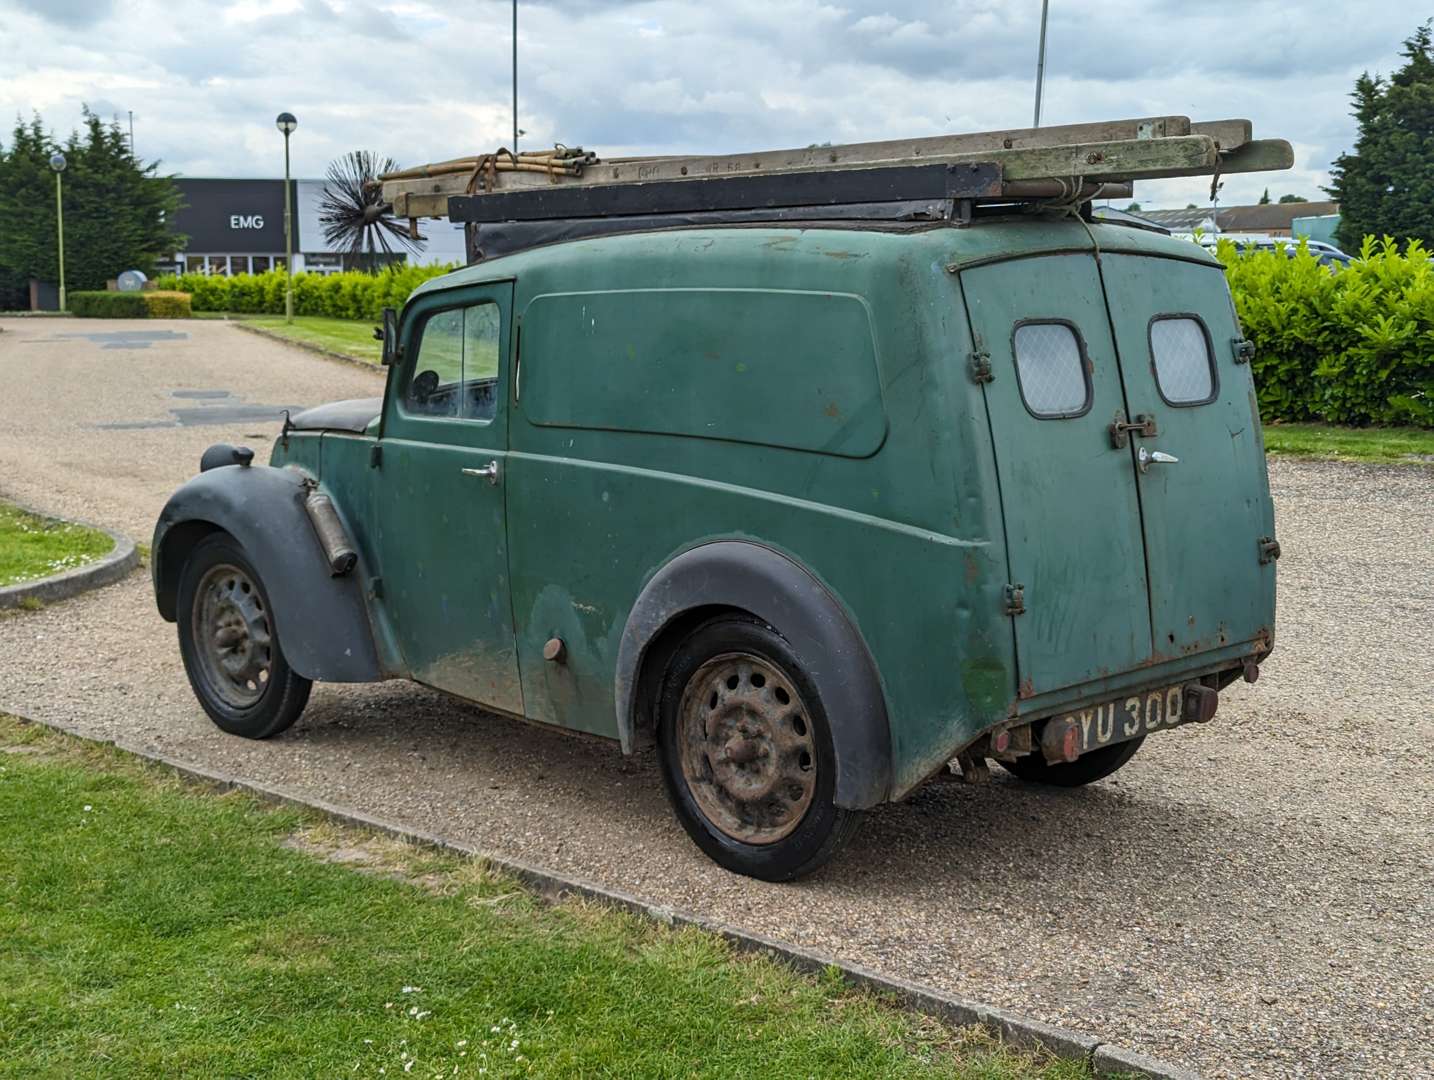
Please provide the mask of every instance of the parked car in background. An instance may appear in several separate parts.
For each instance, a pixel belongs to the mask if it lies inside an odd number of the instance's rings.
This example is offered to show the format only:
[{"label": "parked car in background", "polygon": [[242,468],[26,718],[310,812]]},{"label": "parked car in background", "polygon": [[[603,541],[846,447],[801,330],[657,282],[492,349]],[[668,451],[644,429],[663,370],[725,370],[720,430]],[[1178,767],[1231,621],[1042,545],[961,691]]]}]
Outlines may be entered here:
[{"label": "parked car in background", "polygon": [[1334,245],[1321,241],[1306,238],[1274,237],[1263,234],[1241,234],[1237,233],[1205,234],[1183,234],[1185,238],[1194,240],[1212,252],[1220,240],[1230,241],[1239,252],[1258,251],[1280,251],[1292,258],[1296,256],[1302,243],[1306,246],[1309,252],[1323,265],[1338,269],[1355,261],[1354,257],[1347,254]]}]

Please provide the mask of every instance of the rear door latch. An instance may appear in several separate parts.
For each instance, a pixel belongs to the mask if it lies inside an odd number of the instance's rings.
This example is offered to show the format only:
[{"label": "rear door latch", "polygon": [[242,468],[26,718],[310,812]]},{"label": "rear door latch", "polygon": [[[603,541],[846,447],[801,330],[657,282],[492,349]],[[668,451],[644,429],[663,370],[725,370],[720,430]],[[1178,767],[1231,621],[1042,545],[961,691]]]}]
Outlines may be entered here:
[{"label": "rear door latch", "polygon": [[1259,540],[1259,562],[1264,565],[1280,558],[1281,552],[1281,547],[1278,541],[1272,537],[1262,536]]},{"label": "rear door latch", "polygon": [[1152,437],[1158,434],[1155,418],[1146,414],[1138,414],[1133,421],[1126,420],[1123,413],[1117,412],[1114,420],[1108,428],[1113,448],[1122,449],[1128,445],[1129,434],[1133,432],[1147,438]]},{"label": "rear door latch", "polygon": [[1024,598],[1024,586],[1020,584],[1007,584],[1004,588],[1004,604],[1006,614],[1011,617],[1025,613]]},{"label": "rear door latch", "polygon": [[972,379],[977,383],[987,383],[993,381],[994,375],[989,354],[985,351],[977,350],[972,353],[970,359],[970,370]]},{"label": "rear door latch", "polygon": [[1235,364],[1249,363],[1255,355],[1255,346],[1252,340],[1241,338],[1236,338],[1231,340]]}]

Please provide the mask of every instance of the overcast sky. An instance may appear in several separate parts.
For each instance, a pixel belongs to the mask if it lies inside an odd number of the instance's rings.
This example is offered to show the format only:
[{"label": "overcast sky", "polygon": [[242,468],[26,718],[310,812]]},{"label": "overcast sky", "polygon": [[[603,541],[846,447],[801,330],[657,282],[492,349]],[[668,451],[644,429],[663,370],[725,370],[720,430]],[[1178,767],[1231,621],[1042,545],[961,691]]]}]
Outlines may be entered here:
[{"label": "overcast sky", "polygon": [[[82,102],[107,118],[133,109],[136,152],[182,175],[262,177],[282,173],[282,143],[272,117],[288,109],[300,120],[292,145],[296,175],[319,176],[336,155],[363,147],[414,165],[511,143],[511,6],[504,0],[0,0],[0,139],[8,138],[11,118],[39,112],[48,126],[66,132],[77,123]],[[525,149],[562,140],[607,154],[734,151],[1029,126],[1040,0],[654,0],[555,0],[519,4],[519,110]],[[1392,71],[1403,39],[1434,12],[1434,0],[1269,0],[1051,0],[1044,121],[1053,124],[1147,115],[1185,114],[1197,119],[1249,117],[1258,136],[1288,138],[1296,148],[1293,172],[1227,179],[1221,203],[1255,202],[1263,188],[1321,198],[1329,164],[1354,138],[1347,96],[1358,73]],[[1208,202],[1208,180],[1138,184],[1137,197],[1146,207]]]}]

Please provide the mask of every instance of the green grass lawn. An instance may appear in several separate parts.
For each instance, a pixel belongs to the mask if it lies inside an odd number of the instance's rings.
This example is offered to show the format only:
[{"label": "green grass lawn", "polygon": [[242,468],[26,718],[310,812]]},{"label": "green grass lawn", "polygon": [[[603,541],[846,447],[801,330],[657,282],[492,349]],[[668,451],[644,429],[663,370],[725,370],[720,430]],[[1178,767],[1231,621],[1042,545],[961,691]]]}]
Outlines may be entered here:
[{"label": "green grass lawn", "polygon": [[86,564],[108,553],[113,547],[113,540],[105,533],[86,527],[37,516],[0,501],[0,587],[39,579]]},{"label": "green grass lawn", "polygon": [[1434,458],[1434,431],[1409,427],[1387,428],[1351,428],[1309,423],[1273,423],[1263,426],[1267,452],[1273,454],[1385,463],[1407,462]]},{"label": "green grass lawn", "polygon": [[1089,1075],[1082,1065],[1015,1054],[976,1030],[956,1031],[846,987],[838,977],[808,978],[765,958],[737,954],[715,937],[574,901],[551,907],[480,863],[336,826],[296,810],[271,808],[241,794],[216,795],[116,752],[0,717],[0,1073],[29,1077],[328,1076],[391,1077],[947,1077],[1068,1080]]},{"label": "green grass lawn", "polygon": [[313,316],[295,316],[293,324],[287,324],[282,316],[242,316],[245,322],[263,329],[273,334],[309,344],[377,365],[381,361],[382,343],[373,338],[373,330],[376,324],[372,322]]}]

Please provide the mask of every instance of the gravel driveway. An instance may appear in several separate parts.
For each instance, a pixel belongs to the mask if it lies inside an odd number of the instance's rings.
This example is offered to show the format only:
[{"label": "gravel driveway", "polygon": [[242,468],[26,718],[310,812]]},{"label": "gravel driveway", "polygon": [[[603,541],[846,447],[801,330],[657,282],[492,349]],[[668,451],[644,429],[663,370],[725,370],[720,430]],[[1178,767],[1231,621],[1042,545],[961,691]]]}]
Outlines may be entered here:
[{"label": "gravel driveway", "polygon": [[[1001,776],[982,789],[944,783],[874,813],[852,847],[821,875],[783,887],[729,876],[697,853],[666,808],[652,759],[625,760],[608,744],[502,720],[413,686],[317,687],[305,718],[288,734],[262,745],[220,735],[200,712],[185,683],[171,627],[156,616],[146,575],[40,612],[0,619],[0,709],[135,742],[564,871],[1113,1040],[1220,1077],[1433,1077],[1434,855],[1434,469],[1281,462],[1272,467],[1282,549],[1277,649],[1257,685],[1231,687],[1214,724],[1155,736],[1118,777],[1075,793],[1032,790]],[[163,323],[1,320],[0,361],[6,404],[0,429],[0,494],[61,514],[89,518],[146,541],[164,497],[195,470],[202,447],[225,438],[266,446],[278,424],[250,407],[296,405],[381,392],[381,378],[206,321]],[[104,335],[140,328],[184,335],[128,342]]]}]

